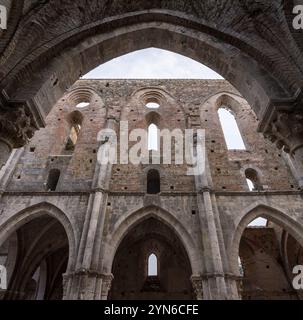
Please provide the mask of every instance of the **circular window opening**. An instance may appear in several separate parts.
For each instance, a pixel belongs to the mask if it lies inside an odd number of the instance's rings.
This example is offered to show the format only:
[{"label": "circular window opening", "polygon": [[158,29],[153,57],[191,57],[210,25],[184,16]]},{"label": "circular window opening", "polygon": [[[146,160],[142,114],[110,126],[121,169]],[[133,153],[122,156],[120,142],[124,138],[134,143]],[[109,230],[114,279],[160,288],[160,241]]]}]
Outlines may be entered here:
[{"label": "circular window opening", "polygon": [[148,102],[146,105],[147,108],[150,109],[158,109],[160,106],[160,104],[156,102]]},{"label": "circular window opening", "polygon": [[76,108],[81,109],[89,106],[90,103],[86,102],[82,102],[78,104],[77,103]]}]

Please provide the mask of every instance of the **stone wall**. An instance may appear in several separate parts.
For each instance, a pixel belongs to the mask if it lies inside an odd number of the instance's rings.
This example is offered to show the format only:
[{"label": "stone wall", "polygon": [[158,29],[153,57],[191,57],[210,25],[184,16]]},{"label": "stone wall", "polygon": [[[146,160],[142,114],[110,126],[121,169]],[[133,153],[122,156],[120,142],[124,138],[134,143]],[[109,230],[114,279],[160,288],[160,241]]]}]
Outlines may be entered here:
[{"label": "stone wall", "polygon": [[[206,299],[218,297],[236,299],[235,282],[239,275],[238,260],[241,236],[250,221],[259,216],[264,216],[288,232],[302,245],[302,194],[281,152],[257,132],[258,119],[248,104],[234,87],[224,80],[79,80],[53,108],[46,119],[46,127],[37,131],[30,143],[2,168],[0,208],[0,242],[35,217],[46,214],[58,219],[65,229],[69,242],[69,261],[64,282],[64,298],[107,297],[111,273],[117,274],[110,297],[121,297],[121,291],[128,297],[138,297],[139,288],[144,285],[144,268],[138,268],[142,281],[126,294],[122,287],[129,280],[121,280],[118,259],[126,260],[128,238],[135,248],[131,263],[147,254],[151,240],[161,252],[175,246],[187,268],[185,289],[170,287],[174,280],[173,275],[158,293],[146,294],[140,297],[173,297],[177,298],[202,297],[201,287]],[[204,177],[208,182],[201,190],[195,178],[187,175],[188,164],[172,165],[155,164],[151,165],[118,164],[113,165],[108,176],[102,176],[102,188],[96,183],[100,176],[97,158],[100,143],[97,139],[99,131],[107,127],[110,120],[114,122],[118,133],[120,120],[128,121],[129,130],[141,128],[146,129],[151,122],[155,122],[160,129],[205,129],[208,164]],[[217,111],[220,106],[228,107],[235,116],[247,150],[228,150],[224,138]],[[161,193],[152,195],[146,194],[146,181],[149,168],[160,171]],[[155,222],[155,231],[167,228],[168,232],[148,234],[144,238],[131,239],[132,230],[146,228],[144,224],[149,219]],[[261,189],[249,192],[245,172],[248,167],[257,171]],[[72,126],[79,123],[81,128],[74,150],[65,150]],[[55,191],[48,191],[47,183],[51,169],[60,169],[60,177]],[[219,276],[214,262],[212,241],[217,241],[223,271]],[[92,296],[89,282],[92,278],[105,284],[92,286],[103,288]],[[297,298],[297,294],[290,289],[289,279],[283,279],[289,286],[284,285],[278,290],[290,290],[290,295],[279,296]],[[225,279],[226,284],[218,289],[211,281],[218,276]],[[89,246],[84,239],[93,235],[88,230],[96,225],[96,234]],[[147,109],[145,104],[151,101],[160,103],[160,109]],[[250,269],[249,278],[263,280],[256,269]],[[255,229],[258,237],[262,238],[262,232],[273,234],[271,228]],[[176,266],[181,262],[176,258],[173,266],[176,278],[181,272]],[[209,211],[214,216],[215,232],[209,224]],[[78,287],[73,281],[81,281],[83,287],[81,292],[76,292]],[[263,259],[261,255],[254,255],[256,266]],[[171,266],[162,262],[164,276]],[[86,259],[93,261],[89,268],[82,267]],[[82,101],[90,104],[84,108],[76,108]],[[147,285],[159,287],[158,278]],[[100,209],[95,203],[101,192]],[[205,199],[205,193],[210,193],[210,204]],[[243,297],[260,297],[245,292]],[[98,223],[90,219],[95,211]],[[86,250],[92,250],[93,256],[85,255]],[[252,231],[247,229],[244,235],[246,239]],[[278,237],[275,244],[278,249],[281,244]],[[210,294],[218,290],[222,295]],[[268,294],[265,298],[275,298]]]}]

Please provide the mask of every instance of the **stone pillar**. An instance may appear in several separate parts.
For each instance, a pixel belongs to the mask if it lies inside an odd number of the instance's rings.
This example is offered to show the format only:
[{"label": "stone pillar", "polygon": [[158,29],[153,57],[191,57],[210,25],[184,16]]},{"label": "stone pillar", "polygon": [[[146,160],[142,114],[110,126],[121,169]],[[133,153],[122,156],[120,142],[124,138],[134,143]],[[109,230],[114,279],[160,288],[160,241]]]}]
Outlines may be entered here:
[{"label": "stone pillar", "polygon": [[214,212],[211,199],[210,190],[204,188],[203,193],[203,202],[204,208],[201,208],[202,200],[199,209],[200,217],[201,221],[205,221],[205,228],[200,231],[206,235],[203,238],[204,242],[203,244],[206,251],[206,255],[209,261],[207,268],[207,279],[210,290],[211,296],[208,297],[208,299],[227,299],[227,293],[226,288],[225,277],[223,268],[223,264],[220,245],[217,232],[217,228],[215,220],[215,210]]},{"label": "stone pillar", "polygon": [[303,188],[303,111],[294,111],[290,112],[282,111],[277,111],[274,116],[272,121],[267,127],[264,133],[265,137],[269,139],[271,142],[275,143],[278,149],[281,149],[290,155],[288,159],[292,162],[297,180],[300,188]]},{"label": "stone pillar", "polygon": [[111,147],[115,147],[116,139],[110,135],[115,135],[116,129],[116,120],[113,118],[109,118],[107,124],[107,128],[103,137],[100,142],[100,149],[98,153],[98,159],[95,171],[92,188],[94,192],[90,197],[84,224],[76,266],[76,271],[71,278],[70,290],[67,294],[67,298],[72,299],[83,299],[87,300],[98,299],[104,299],[107,295],[106,288],[110,288],[108,284],[110,277],[106,277],[102,274],[101,269],[100,253],[102,242],[103,232],[106,213],[106,207],[108,196],[108,191],[112,169],[112,164],[110,161],[100,163],[99,160],[107,156]]},{"label": "stone pillar", "polygon": [[206,274],[203,274],[205,281],[203,281],[205,290],[204,291],[204,299],[210,300],[227,299],[227,291],[222,256],[222,251],[226,249],[220,244],[218,230],[221,226],[220,223],[220,219],[217,208],[212,207],[217,203],[213,203],[211,195],[211,186],[212,184],[205,146],[204,134],[201,133],[197,135],[193,145],[194,151],[193,153],[196,158],[195,182],[197,194],[197,199],[202,239],[203,243]]}]

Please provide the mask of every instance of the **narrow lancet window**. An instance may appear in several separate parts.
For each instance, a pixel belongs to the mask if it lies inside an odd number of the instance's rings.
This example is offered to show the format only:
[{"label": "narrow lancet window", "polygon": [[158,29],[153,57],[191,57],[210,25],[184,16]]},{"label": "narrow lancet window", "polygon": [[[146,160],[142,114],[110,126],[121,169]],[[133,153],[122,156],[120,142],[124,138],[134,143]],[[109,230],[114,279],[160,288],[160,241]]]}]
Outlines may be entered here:
[{"label": "narrow lancet window", "polygon": [[231,111],[230,110],[223,107],[221,107],[218,111],[220,121],[223,131],[227,147],[230,150],[236,150],[234,149],[241,150],[246,150],[246,148],[242,137],[235,118]]}]

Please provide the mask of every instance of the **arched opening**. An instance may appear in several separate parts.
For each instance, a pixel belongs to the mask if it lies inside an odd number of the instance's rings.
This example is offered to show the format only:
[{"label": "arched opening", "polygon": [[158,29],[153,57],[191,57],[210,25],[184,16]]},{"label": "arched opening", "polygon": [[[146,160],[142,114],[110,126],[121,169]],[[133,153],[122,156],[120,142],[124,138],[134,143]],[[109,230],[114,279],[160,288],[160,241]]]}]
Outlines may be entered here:
[{"label": "arched opening", "polygon": [[235,117],[230,109],[225,107],[221,107],[220,109],[219,107],[218,113],[225,140],[227,148],[230,150],[246,150],[246,148],[242,137],[238,126]]},{"label": "arched opening", "polygon": [[287,244],[287,239],[282,235],[289,234],[284,228],[283,223],[271,218],[271,212],[264,208],[260,214],[249,223],[242,234],[239,247],[239,259],[241,260],[242,278],[241,284],[239,287],[241,297],[245,300],[293,300],[300,299],[300,292],[295,290],[292,282],[295,276],[292,272],[292,268],[303,259],[303,248],[292,236],[286,237],[290,239],[291,245]]},{"label": "arched opening", "polygon": [[153,123],[149,125],[148,130],[148,150],[153,150],[157,151],[159,149],[158,142],[158,127]]},{"label": "arched opening", "polygon": [[61,173],[59,169],[51,169],[49,172],[48,178],[47,180],[46,187],[47,191],[56,191],[57,187],[60,177]]},{"label": "arched opening", "polygon": [[147,273],[149,277],[154,276],[158,276],[158,260],[157,256],[153,253],[149,255],[148,260],[148,271]]},{"label": "arched opening", "polygon": [[158,171],[159,170],[152,169],[148,171],[147,176],[147,194],[158,194],[161,192],[161,188],[160,175]]},{"label": "arched opening", "polygon": [[[144,49],[135,51],[122,55],[99,66],[82,77],[85,79],[96,79],[100,78],[107,79],[223,79],[219,74],[201,63],[187,57],[176,52],[161,49],[154,47]],[[156,109],[160,108],[161,104],[159,100],[155,98],[147,98],[145,106],[150,109]]]},{"label": "arched opening", "polygon": [[260,184],[259,176],[256,170],[249,168],[250,169],[246,169],[245,172],[246,180],[250,191],[264,190],[263,189],[263,187],[261,183]]},{"label": "arched opening", "polygon": [[65,146],[65,150],[68,151],[73,152],[75,149],[76,144],[78,139],[78,135],[79,135],[81,129],[81,125],[77,124],[75,126],[74,124],[71,128],[69,136]]},{"label": "arched opening", "polygon": [[[41,88],[45,88],[44,93],[51,87],[53,97],[57,100],[61,94],[60,89],[67,88],[74,82],[79,74],[87,73],[101,63],[133,51],[150,47],[165,49],[190,57],[209,66],[224,76],[229,76],[236,88],[244,95],[250,96],[249,102],[255,101],[256,108],[260,108],[259,101],[263,101],[264,107],[269,100],[266,92],[284,95],[283,86],[271,74],[275,69],[275,64],[270,68],[268,63],[264,63],[264,52],[252,52],[250,46],[244,46],[240,40],[234,37],[223,37],[222,33],[218,33],[214,36],[205,37],[205,26],[200,25],[201,30],[197,29],[196,22],[192,21],[190,15],[180,20],[179,13],[172,11],[167,15],[167,7],[165,11],[153,12],[149,11],[143,12],[135,12],[135,25],[129,24],[128,17],[117,16],[110,19],[101,19],[99,24],[93,26],[87,30],[85,38],[79,36],[78,31],[62,33],[61,42],[51,43],[36,54],[32,54],[23,60],[23,65],[7,65],[7,71],[14,67],[7,77],[7,91],[9,95],[14,91],[12,78],[18,78],[17,73],[23,68],[31,70],[41,77],[41,82],[37,81],[36,88],[30,81],[29,86],[33,86],[31,91],[26,87],[22,90],[17,90],[19,96],[29,91],[35,96]],[[68,63],[62,64],[60,58],[56,61],[50,61],[55,66],[48,71],[46,65],[50,64],[49,58],[52,51],[52,56],[60,57],[61,55],[68,58]],[[232,57],[237,57],[237,63],[233,64],[228,63]],[[182,33],[176,32],[176,26],[184,28]],[[63,44],[70,41],[75,44],[71,47]],[[116,29],[113,27],[116,19],[120,19]],[[53,74],[60,75],[60,79],[54,79]],[[111,30],[106,33],[100,34],[100,30]],[[285,88],[292,87],[284,81]],[[254,65],[253,72],[247,65]],[[23,72],[23,78],[31,73]],[[192,36],[193,29],[197,33],[195,37]],[[45,61],[39,65],[36,61]],[[254,93],[259,92],[258,98]],[[87,59],[93,55],[94,59]],[[76,68],[69,68],[73,64]],[[214,60],[213,57],[222,57]],[[194,22],[195,28],[191,29]],[[105,25],[111,23],[111,27]],[[104,24],[104,29],[100,26]]]},{"label": "arched opening", "polygon": [[[12,100],[38,101],[42,104],[35,109],[43,110],[42,114],[47,114],[54,103],[63,95],[63,91],[71,86],[79,76],[90,71],[99,64],[133,51],[153,47],[170,50],[206,64],[221,74],[235,86],[253,107],[258,115],[261,115],[272,98],[290,98],[298,89],[286,74],[296,75],[296,79],[301,79],[300,72],[298,68],[299,63],[292,65],[284,57],[278,58],[278,52],[264,57],[264,50],[252,49],[250,42],[243,46],[243,38],[239,39],[233,32],[227,35],[223,32],[215,32],[213,24],[203,19],[199,22],[190,15],[185,14],[181,19],[179,11],[174,8],[170,11],[166,7],[156,10],[130,11],[125,15],[112,16],[108,19],[89,20],[99,22],[84,27],[85,16],[87,12],[83,11],[82,19],[77,20],[79,27],[60,32],[60,36],[45,40],[48,45],[37,44],[38,48],[33,48],[33,43],[23,42],[23,58],[16,61],[12,58],[8,62],[5,67],[2,78],[3,89]],[[41,34],[38,29],[40,24],[34,24],[33,28],[37,34]],[[276,69],[283,64],[283,69],[277,76]],[[34,81],[30,78],[34,72],[36,76]],[[178,31],[182,25],[182,33]],[[41,103],[48,100],[47,104]],[[50,57],[56,57],[53,61]],[[15,86],[20,82],[21,86]],[[23,32],[27,34],[26,28]]]},{"label": "arched opening", "polygon": [[[109,298],[114,300],[119,299],[159,299],[163,300],[172,299],[193,299],[194,295],[190,279],[192,272],[189,259],[183,245],[172,229],[158,220],[153,218],[149,218],[129,230],[129,231],[120,244],[116,252],[113,263],[112,271],[114,278]],[[157,262],[157,271],[154,267]],[[162,270],[158,269],[159,264]]]},{"label": "arched opening", "polygon": [[63,226],[57,219],[47,215],[43,215],[33,219],[19,227],[16,231],[12,233],[0,247],[0,252],[5,255],[5,260],[4,265],[7,269],[8,277],[8,286],[2,295],[2,299],[13,300],[61,300],[63,297],[63,279],[62,275],[66,272],[69,254],[69,243],[67,235]]},{"label": "arched opening", "polygon": [[[65,144],[65,152],[69,153],[73,153],[75,149],[81,129],[82,128],[83,116],[79,111],[74,111],[69,115],[68,120],[70,127],[69,135]],[[83,108],[89,105],[89,103],[81,103],[77,105],[77,108]]]}]

